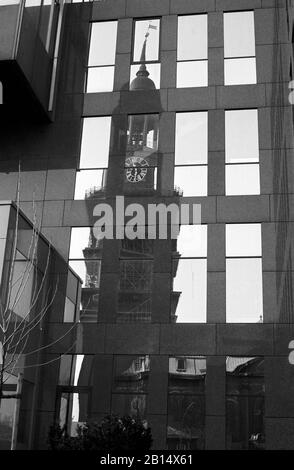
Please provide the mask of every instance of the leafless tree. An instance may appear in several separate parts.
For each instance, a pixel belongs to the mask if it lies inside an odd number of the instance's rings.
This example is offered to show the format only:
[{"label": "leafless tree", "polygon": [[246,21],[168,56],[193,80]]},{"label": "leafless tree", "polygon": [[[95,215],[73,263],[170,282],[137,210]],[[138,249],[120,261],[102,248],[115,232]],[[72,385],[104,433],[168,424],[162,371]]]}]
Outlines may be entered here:
[{"label": "leafless tree", "polygon": [[[11,254],[8,261],[8,272],[6,278],[6,288],[1,292],[0,301],[0,408],[2,398],[20,398],[18,393],[11,394],[3,393],[4,385],[13,375],[17,375],[27,367],[40,367],[57,360],[59,358],[44,362],[39,362],[43,351],[60,341],[76,327],[76,322],[68,329],[64,335],[47,344],[43,344],[43,330],[46,317],[52,306],[58,289],[58,278],[51,286],[49,280],[50,262],[52,254],[52,247],[48,243],[48,252],[41,275],[38,269],[38,247],[40,239],[40,225],[37,221],[35,204],[33,201],[33,218],[28,250],[25,258],[24,269],[18,274],[15,264],[19,261],[17,248],[18,244],[20,213],[20,170],[17,187],[16,212],[15,222],[12,232],[12,243]],[[76,342],[74,340],[69,350],[64,352],[64,355],[74,348]]]}]

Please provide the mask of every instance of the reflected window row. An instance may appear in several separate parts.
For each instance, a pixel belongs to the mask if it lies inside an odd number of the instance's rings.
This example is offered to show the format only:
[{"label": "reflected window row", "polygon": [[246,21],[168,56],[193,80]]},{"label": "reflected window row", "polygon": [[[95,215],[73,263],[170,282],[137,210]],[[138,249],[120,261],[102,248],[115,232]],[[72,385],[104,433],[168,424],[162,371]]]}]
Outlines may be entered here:
[{"label": "reflected window row", "polygon": [[[225,361],[226,381],[226,390],[224,398],[226,402],[226,448],[230,450],[261,450],[265,448],[264,407],[265,388],[264,365],[264,357],[227,356]],[[208,392],[206,379],[207,371],[207,358],[203,356],[193,356],[181,355],[169,357],[168,373],[167,442],[168,450],[197,450],[205,448],[206,393]],[[70,435],[75,436],[77,425],[85,423],[91,416],[91,396],[93,388],[93,372],[100,374],[99,370],[93,369],[94,356],[64,355],[60,359],[60,370],[57,390],[56,421],[66,428]],[[121,416],[132,416],[144,420],[148,419],[148,410],[149,376],[152,371],[152,358],[148,355],[118,355],[113,357],[111,400],[111,411]],[[95,384],[100,387],[101,383],[96,380]],[[104,367],[102,361],[99,367]]]},{"label": "reflected window row", "polygon": [[[224,35],[224,85],[256,84],[255,26],[254,21],[254,11],[239,11],[237,12],[226,12],[223,17]],[[177,88],[202,87],[208,87],[208,14],[203,14],[178,16],[177,37],[177,73],[176,84]],[[151,18],[149,19],[137,19],[133,21],[132,60],[130,74],[130,90],[147,89],[160,89],[160,54],[161,18]],[[118,21],[104,21],[102,22],[92,22],[91,29],[87,75],[86,92],[113,92]]]},{"label": "reflected window row", "polygon": [[[255,323],[263,321],[262,241],[261,224],[226,224],[226,323]],[[170,321],[180,323],[205,323],[207,315],[207,225],[182,225],[176,239],[172,241],[170,255],[172,259],[170,305]],[[119,266],[118,285],[114,291],[118,294],[117,322],[152,322],[152,301],[155,285],[153,281],[154,275],[154,240],[132,240],[126,239],[121,242]],[[90,227],[78,227],[72,229],[70,249],[70,265],[83,280],[80,321],[97,321],[99,293],[101,276],[101,266],[103,250],[103,240],[96,240]],[[67,318],[73,318],[75,305],[74,300],[67,295]]]},{"label": "reflected window row", "polygon": [[[225,195],[256,195],[260,193],[259,134],[258,109],[225,110]],[[174,188],[185,197],[196,196],[208,196],[208,112],[204,111],[176,113],[175,130],[175,153]],[[126,151],[123,164],[122,158],[116,157],[118,170],[113,166],[112,171],[123,173],[122,189],[125,194],[140,194],[145,195],[152,194],[157,188],[158,167],[160,163],[158,154],[159,126],[160,118],[158,114],[146,114],[144,115],[129,115],[126,133]],[[79,166],[76,177],[75,199],[87,199],[103,197],[106,189],[109,161],[111,130],[111,116],[84,118]]]}]

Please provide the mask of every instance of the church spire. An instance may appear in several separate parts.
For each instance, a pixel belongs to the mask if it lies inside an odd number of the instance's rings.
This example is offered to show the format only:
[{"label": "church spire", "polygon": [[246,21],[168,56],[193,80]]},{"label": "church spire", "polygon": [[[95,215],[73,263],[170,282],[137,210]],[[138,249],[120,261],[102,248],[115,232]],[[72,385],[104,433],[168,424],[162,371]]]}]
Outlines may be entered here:
[{"label": "church spire", "polygon": [[147,69],[145,64],[146,60],[146,53],[147,41],[150,33],[149,32],[149,27],[148,30],[146,34],[145,35],[145,39],[143,44],[142,49],[140,60],[141,64],[139,69],[137,73],[135,74],[138,76],[143,76],[147,77],[150,75]]}]

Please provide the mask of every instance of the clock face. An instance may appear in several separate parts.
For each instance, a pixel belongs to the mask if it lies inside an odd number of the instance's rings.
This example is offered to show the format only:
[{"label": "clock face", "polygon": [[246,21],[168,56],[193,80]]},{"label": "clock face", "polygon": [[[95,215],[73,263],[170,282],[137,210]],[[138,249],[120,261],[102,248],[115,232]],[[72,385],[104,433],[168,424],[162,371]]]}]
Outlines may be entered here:
[{"label": "clock face", "polygon": [[144,158],[137,156],[135,157],[128,157],[125,162],[126,170],[126,177],[129,182],[134,183],[140,182],[146,177],[147,171],[148,163]]}]

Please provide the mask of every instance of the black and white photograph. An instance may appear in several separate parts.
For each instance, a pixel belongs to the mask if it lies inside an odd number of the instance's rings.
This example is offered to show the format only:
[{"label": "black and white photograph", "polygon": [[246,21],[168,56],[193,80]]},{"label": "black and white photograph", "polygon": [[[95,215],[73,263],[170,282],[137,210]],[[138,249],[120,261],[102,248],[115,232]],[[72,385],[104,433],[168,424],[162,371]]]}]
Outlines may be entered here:
[{"label": "black and white photograph", "polygon": [[36,454],[51,467],[60,460],[96,466],[115,465],[133,469],[150,465],[195,466],[201,454],[259,456],[267,451],[294,451],[294,0],[0,0],[0,456],[26,463]]}]

